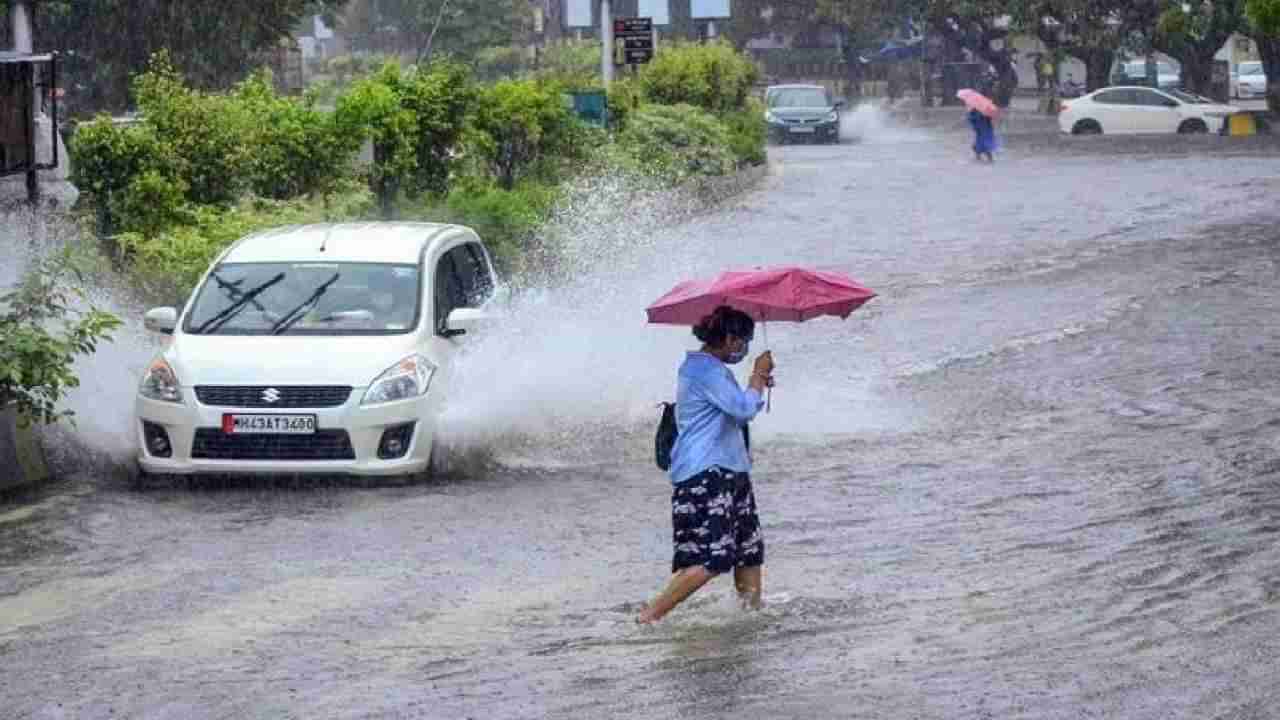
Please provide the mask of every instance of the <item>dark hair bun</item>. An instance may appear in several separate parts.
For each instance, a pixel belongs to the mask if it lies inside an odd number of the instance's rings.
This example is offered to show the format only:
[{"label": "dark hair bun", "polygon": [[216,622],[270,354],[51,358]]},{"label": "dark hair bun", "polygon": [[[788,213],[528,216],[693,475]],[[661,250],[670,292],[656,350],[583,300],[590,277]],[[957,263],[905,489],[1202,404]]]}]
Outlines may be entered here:
[{"label": "dark hair bun", "polygon": [[711,314],[704,316],[698,324],[694,326],[692,332],[698,340],[713,348],[722,346],[727,340],[730,335],[738,337],[751,337],[754,330],[754,322],[749,315],[725,305],[716,308]]}]

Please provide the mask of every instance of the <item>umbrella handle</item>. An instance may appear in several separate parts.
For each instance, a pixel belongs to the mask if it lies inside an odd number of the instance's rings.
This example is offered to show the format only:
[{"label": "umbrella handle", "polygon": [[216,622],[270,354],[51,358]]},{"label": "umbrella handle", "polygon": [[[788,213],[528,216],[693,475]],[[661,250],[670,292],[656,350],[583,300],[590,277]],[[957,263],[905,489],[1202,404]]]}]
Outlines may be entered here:
[{"label": "umbrella handle", "polygon": [[[767,352],[770,349],[768,340],[767,327],[767,322],[762,321],[762,333],[765,346]],[[766,388],[766,413],[768,414],[771,410],[771,398],[772,386]]]}]

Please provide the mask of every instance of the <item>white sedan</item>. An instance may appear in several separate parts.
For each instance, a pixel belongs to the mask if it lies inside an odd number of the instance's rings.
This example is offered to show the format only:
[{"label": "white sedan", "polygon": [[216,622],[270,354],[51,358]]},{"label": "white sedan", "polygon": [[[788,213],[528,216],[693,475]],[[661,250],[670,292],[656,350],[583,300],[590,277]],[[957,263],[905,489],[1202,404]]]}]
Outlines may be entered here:
[{"label": "white sedan", "polygon": [[1216,133],[1220,131],[1226,118],[1239,110],[1235,107],[1216,103],[1200,96],[1176,90],[1157,90],[1149,87],[1127,86],[1103,88],[1080,98],[1067,101],[1061,105],[1058,117],[1060,131],[1071,134]]},{"label": "white sedan", "polygon": [[1241,99],[1256,98],[1265,98],[1267,91],[1267,79],[1261,62],[1257,61],[1239,63],[1236,80],[1236,96]]},{"label": "white sedan", "polygon": [[363,223],[291,227],[255,234],[240,240],[215,261],[185,308],[158,308],[146,313],[147,328],[172,337],[144,374],[138,393],[135,425],[142,476],[209,474],[325,474],[413,476],[423,473],[430,464],[441,393],[460,342],[476,331],[497,288],[490,256],[475,232],[461,226],[406,223]]}]

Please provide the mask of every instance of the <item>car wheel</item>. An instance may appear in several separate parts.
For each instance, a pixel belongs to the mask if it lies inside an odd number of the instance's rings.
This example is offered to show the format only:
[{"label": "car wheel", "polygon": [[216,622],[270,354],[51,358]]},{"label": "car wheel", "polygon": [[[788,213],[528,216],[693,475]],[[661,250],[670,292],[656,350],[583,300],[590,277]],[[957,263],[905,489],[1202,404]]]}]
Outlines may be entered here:
[{"label": "car wheel", "polygon": [[1072,129],[1072,135],[1101,135],[1103,132],[1101,125],[1096,120],[1088,119],[1077,121]]},{"label": "car wheel", "polygon": [[1205,122],[1199,119],[1190,119],[1182,122],[1177,131],[1180,134],[1204,134],[1208,132],[1208,128]]}]

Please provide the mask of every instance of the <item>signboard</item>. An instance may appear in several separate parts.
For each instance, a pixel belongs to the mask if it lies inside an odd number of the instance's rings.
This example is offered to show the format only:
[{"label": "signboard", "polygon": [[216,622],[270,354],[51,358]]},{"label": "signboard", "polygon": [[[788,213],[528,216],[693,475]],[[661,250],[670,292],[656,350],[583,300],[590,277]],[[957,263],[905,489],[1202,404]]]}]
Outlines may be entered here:
[{"label": "signboard", "polygon": [[653,40],[653,18],[643,17],[641,18],[618,18],[614,20],[613,25],[615,48],[615,64],[637,65],[651,62],[654,53]]},{"label": "signboard", "polygon": [[638,0],[638,15],[642,17],[651,17],[653,25],[663,26],[670,25],[670,0]]},{"label": "signboard", "polygon": [[593,26],[593,13],[592,8],[595,3],[591,0],[564,0],[564,10],[565,26],[569,28],[587,28]]},{"label": "signboard", "polygon": [[732,17],[731,12],[731,4],[730,0],[690,0],[691,13],[691,17],[695,19],[727,19]]}]

